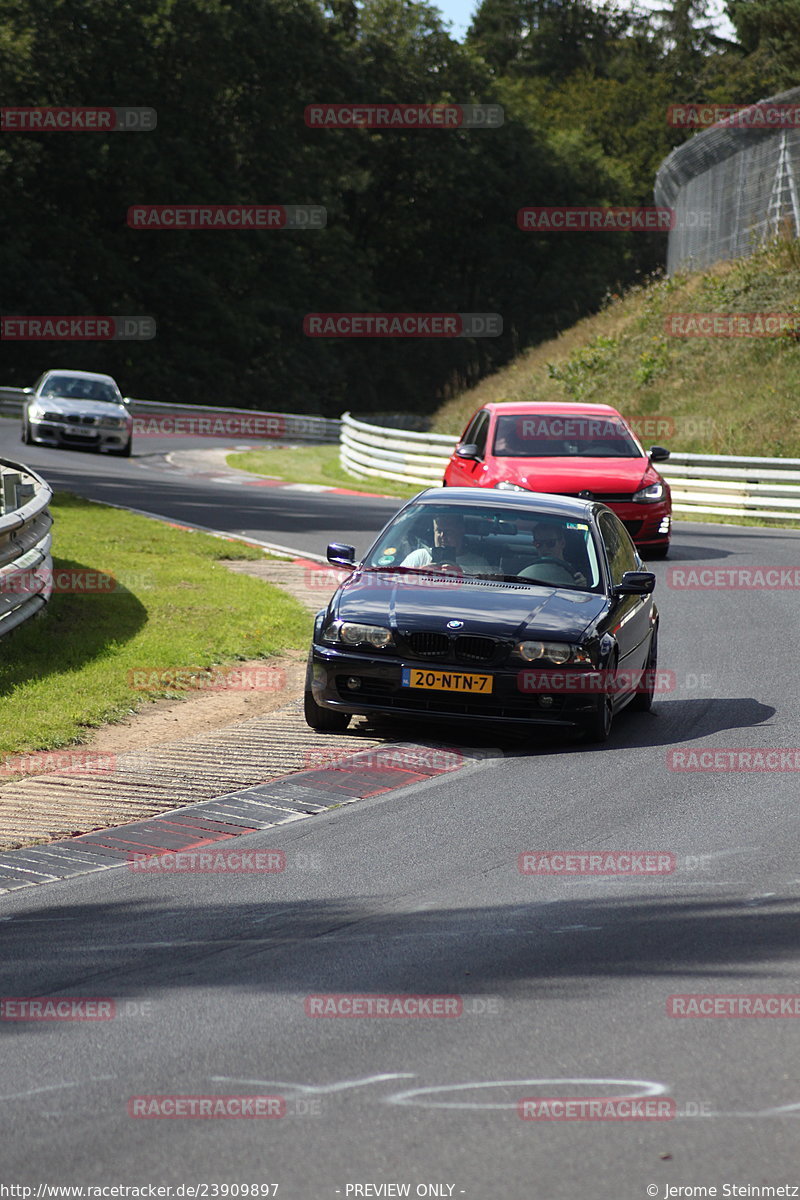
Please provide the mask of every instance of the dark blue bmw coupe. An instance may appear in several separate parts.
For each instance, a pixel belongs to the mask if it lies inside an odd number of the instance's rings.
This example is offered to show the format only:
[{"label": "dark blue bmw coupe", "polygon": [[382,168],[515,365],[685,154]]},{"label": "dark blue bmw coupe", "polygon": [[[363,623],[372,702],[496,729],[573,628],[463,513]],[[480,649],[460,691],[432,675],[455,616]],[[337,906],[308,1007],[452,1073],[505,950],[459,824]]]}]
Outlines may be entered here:
[{"label": "dark blue bmw coupe", "polygon": [[546,494],[434,488],[419,493],[392,518],[358,565],[353,547],[336,543],[328,546],[328,561],[352,571],[316,618],[305,689],[305,718],[316,731],[343,731],[354,714],[570,727],[582,730],[590,741],[606,740],[615,714],[628,704],[642,711],[651,708],[657,672],[658,613],[652,598],[656,577],[646,569],[623,523],[602,503]]}]

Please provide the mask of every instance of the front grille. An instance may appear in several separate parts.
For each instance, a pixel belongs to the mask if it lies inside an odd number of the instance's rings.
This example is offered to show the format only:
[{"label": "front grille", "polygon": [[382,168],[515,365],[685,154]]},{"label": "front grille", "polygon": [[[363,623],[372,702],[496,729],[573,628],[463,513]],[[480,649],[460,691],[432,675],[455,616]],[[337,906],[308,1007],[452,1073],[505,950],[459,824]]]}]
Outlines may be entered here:
[{"label": "front grille", "polygon": [[92,416],[86,416],[78,414],[70,414],[66,417],[66,421],[70,424],[77,425],[86,425],[91,426],[96,424],[96,418]]},{"label": "front grille", "polygon": [[586,496],[581,493],[563,493],[578,498],[590,499],[604,504],[621,503],[632,503],[632,493],[596,493],[592,492],[590,496]]},{"label": "front grille", "polygon": [[450,649],[450,639],[446,634],[434,632],[416,632],[411,634],[408,640],[412,653],[419,656],[430,657],[442,657],[447,655]]},{"label": "front grille", "polygon": [[487,637],[465,635],[457,638],[455,644],[456,655],[460,658],[478,662],[490,662],[495,655],[496,643],[494,639]]}]

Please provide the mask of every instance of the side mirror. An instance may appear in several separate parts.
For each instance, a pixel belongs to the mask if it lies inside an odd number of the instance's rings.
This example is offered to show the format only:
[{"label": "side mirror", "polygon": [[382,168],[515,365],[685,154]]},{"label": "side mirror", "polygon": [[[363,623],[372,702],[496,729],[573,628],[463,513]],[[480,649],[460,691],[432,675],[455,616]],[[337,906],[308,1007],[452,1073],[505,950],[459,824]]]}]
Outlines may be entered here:
[{"label": "side mirror", "polygon": [[632,595],[644,595],[651,594],[654,590],[656,582],[656,577],[654,573],[646,571],[628,571],[623,574],[621,582],[613,587],[612,591],[615,596]]},{"label": "side mirror", "polygon": [[651,462],[663,462],[668,460],[670,456],[670,451],[662,446],[655,445],[650,447],[648,453],[648,457]]},{"label": "side mirror", "polygon": [[336,566],[353,568],[355,565],[355,547],[346,544],[336,543],[330,543],[327,548],[327,559],[329,563]]},{"label": "side mirror", "polygon": [[134,403],[134,399],[130,397],[122,397],[121,403],[127,408],[128,408]]},{"label": "side mirror", "polygon": [[480,456],[478,445],[469,443],[457,446],[455,450],[455,456],[461,459],[468,460],[478,460]]},{"label": "side mirror", "polygon": [[20,389],[23,394],[28,395],[33,394],[34,389],[30,387],[26,387],[21,389]]}]

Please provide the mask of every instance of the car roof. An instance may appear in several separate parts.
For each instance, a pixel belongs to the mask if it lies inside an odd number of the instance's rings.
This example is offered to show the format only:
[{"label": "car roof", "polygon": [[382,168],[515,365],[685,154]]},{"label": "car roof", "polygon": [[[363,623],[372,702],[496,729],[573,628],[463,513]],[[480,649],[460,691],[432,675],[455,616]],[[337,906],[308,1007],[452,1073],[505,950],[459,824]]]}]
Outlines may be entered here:
[{"label": "car roof", "polygon": [[494,413],[514,415],[528,415],[547,414],[558,415],[613,416],[623,419],[617,409],[605,404],[597,404],[562,402],[489,402],[482,406],[484,410]]},{"label": "car roof", "polygon": [[116,386],[116,381],[109,375],[105,374],[67,369],[61,369],[55,368],[47,370],[44,374],[46,378],[53,375],[109,382]]},{"label": "car roof", "polygon": [[518,509],[531,515],[538,513],[566,517],[588,519],[605,506],[598,502],[574,497],[567,497],[552,493],[516,492],[485,488],[463,487],[436,487],[424,490],[413,498],[414,502],[426,504],[468,504],[477,508],[494,509],[499,506]]}]

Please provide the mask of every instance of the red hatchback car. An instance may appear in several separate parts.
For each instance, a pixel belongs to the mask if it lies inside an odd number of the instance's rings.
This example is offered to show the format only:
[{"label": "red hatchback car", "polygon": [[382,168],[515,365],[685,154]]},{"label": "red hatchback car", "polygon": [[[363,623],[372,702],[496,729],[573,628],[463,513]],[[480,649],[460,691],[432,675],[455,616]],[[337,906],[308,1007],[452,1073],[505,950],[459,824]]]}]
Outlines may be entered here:
[{"label": "red hatchback car", "polygon": [[668,484],[652,464],[667,460],[670,451],[655,445],[646,452],[619,412],[609,405],[566,403],[488,403],[474,414],[455,449],[444,475],[444,486],[472,486],[565,495],[601,501],[616,513],[645,557],[665,557],[669,547],[671,524],[671,496]]}]

